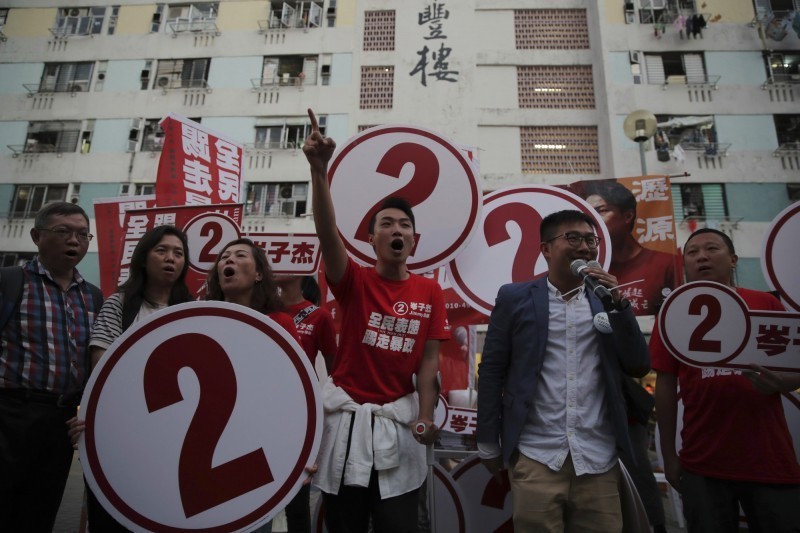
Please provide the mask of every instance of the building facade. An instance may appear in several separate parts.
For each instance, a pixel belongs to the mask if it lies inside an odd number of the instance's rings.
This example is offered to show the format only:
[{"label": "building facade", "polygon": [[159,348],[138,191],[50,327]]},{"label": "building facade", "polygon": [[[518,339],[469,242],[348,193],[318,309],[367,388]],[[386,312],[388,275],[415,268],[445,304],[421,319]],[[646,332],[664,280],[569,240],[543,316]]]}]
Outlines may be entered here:
[{"label": "building facade", "polygon": [[[641,175],[639,147],[625,136],[622,123],[632,110],[647,109],[657,117],[659,131],[643,145],[648,174],[671,175],[679,243],[699,224],[729,231],[741,257],[737,280],[743,285],[766,289],[759,258],[766,228],[775,215],[800,197],[800,38],[792,25],[800,0],[407,0],[221,0],[213,2],[2,0],[0,4],[0,260],[9,265],[34,255],[29,235],[35,212],[48,200],[76,201],[92,214],[93,199],[153,192],[162,136],[157,121],[170,111],[189,117],[244,143],[246,230],[311,232],[308,169],[300,149],[310,126],[305,109],[314,108],[326,133],[341,144],[361,130],[378,124],[407,123],[438,130],[457,142],[477,147],[484,191],[530,183],[559,185],[581,180]],[[88,280],[99,281],[96,243],[79,267]]]}]

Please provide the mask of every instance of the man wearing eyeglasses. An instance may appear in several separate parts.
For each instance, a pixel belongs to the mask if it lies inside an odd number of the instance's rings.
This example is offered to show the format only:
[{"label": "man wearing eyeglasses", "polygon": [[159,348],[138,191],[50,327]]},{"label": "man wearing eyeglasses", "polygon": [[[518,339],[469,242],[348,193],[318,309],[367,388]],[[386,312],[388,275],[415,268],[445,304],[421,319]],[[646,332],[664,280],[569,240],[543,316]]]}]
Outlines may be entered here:
[{"label": "man wearing eyeglasses", "polygon": [[[0,296],[2,314],[0,350],[0,529],[7,531],[50,532],[56,517],[71,464],[73,452],[65,421],[74,416],[89,369],[87,351],[90,329],[102,298],[98,289],[84,280],[75,268],[86,254],[91,238],[88,215],[79,206],[65,202],[49,203],[37,214],[31,236],[38,249],[38,258],[29,262],[18,272],[21,285],[17,298],[10,297],[9,290]],[[12,270],[4,269],[3,274],[9,277],[3,285],[8,290]]]},{"label": "man wearing eyeglasses", "polygon": [[[547,276],[530,282],[506,284],[499,290],[486,336],[479,376],[477,441],[482,462],[494,475],[507,466],[511,485],[515,529],[519,531],[594,531],[607,533],[622,530],[622,515],[618,485],[621,473],[618,464],[618,451],[630,451],[627,414],[621,387],[620,370],[637,378],[649,371],[649,356],[647,346],[629,304],[613,289],[614,309],[605,315],[601,301],[569,269],[574,260],[595,260],[600,239],[595,233],[596,221],[582,211],[559,211],[544,218],[540,227],[540,249],[549,266]],[[611,289],[617,285],[616,278],[598,267],[585,270],[601,284]]]}]

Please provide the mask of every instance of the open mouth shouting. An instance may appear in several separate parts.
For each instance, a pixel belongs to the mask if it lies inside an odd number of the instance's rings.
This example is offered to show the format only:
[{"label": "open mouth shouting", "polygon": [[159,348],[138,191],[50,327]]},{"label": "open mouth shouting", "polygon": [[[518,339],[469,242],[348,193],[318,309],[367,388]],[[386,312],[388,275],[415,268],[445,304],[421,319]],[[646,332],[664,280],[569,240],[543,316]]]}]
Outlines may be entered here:
[{"label": "open mouth shouting", "polygon": [[225,279],[229,279],[233,277],[235,274],[235,269],[231,266],[225,266],[223,270],[223,275]]},{"label": "open mouth shouting", "polygon": [[402,239],[400,238],[396,238],[391,241],[390,245],[392,249],[393,250],[398,251],[402,251],[404,247],[404,243]]}]

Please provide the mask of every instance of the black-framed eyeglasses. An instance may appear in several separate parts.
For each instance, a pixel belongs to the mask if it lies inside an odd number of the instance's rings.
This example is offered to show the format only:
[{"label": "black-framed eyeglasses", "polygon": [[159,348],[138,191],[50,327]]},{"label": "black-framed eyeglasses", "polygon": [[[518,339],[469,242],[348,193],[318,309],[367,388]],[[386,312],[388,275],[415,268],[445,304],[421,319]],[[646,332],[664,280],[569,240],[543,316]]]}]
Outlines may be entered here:
[{"label": "black-framed eyeglasses", "polygon": [[90,242],[94,236],[86,231],[78,231],[70,230],[66,228],[37,228],[38,230],[43,231],[49,232],[62,239],[63,240],[67,240],[74,234],[78,240],[86,242]]},{"label": "black-framed eyeglasses", "polygon": [[566,240],[571,247],[578,248],[583,240],[587,245],[591,249],[597,248],[602,239],[602,238],[596,235],[582,235],[578,233],[565,233],[556,236],[544,242],[550,242],[562,237]]}]

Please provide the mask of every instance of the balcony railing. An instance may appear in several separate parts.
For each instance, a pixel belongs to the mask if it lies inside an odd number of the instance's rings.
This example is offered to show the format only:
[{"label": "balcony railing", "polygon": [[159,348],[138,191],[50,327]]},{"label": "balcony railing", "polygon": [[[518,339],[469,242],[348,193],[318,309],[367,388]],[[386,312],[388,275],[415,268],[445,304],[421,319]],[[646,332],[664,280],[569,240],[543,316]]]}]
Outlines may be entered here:
[{"label": "balcony railing", "polygon": [[698,142],[682,141],[680,144],[681,148],[686,151],[703,152],[703,155],[708,157],[727,156],[727,152],[732,145],[731,143],[705,142]]},{"label": "balcony railing", "polygon": [[172,37],[177,37],[178,34],[187,33],[213,34],[219,36],[221,33],[217,27],[215,18],[213,19],[178,19],[168,22],[168,25],[172,32]]},{"label": "balcony railing", "polygon": [[774,73],[765,81],[761,88],[765,89],[771,85],[794,84],[800,84],[800,73],[795,74],[779,73]]},{"label": "balcony railing", "polygon": [[794,141],[781,144],[773,153],[774,157],[795,156],[800,155],[800,141]]},{"label": "balcony railing", "polygon": [[161,89],[164,93],[168,90],[189,89],[206,89],[210,92],[210,87],[205,79],[184,79],[179,76],[159,76],[156,81],[156,87],[154,88]]},{"label": "balcony railing", "polygon": [[272,13],[270,18],[257,21],[259,26],[259,33],[265,33],[269,31],[288,29],[305,29],[319,27],[320,20],[313,21],[309,21],[307,16],[301,16],[297,13],[289,16],[283,17],[278,13]]},{"label": "balcony railing", "polygon": [[251,79],[251,83],[254,89],[258,89],[282,87],[295,87],[302,88],[306,83],[305,77],[302,73],[298,76],[293,76],[286,74],[269,78],[255,78]]},{"label": "balcony railing", "polygon": [[15,157],[22,154],[33,153],[55,153],[57,149],[56,145],[33,143],[22,145],[6,145],[13,153]]},{"label": "balcony railing", "polygon": [[667,77],[661,88],[665,90],[669,87],[675,86],[688,87],[697,87],[710,88],[717,91],[718,86],[718,82],[722,77],[718,75],[713,75],[693,76],[689,77],[685,75],[672,75]]},{"label": "balcony railing", "polygon": [[76,81],[70,81],[54,83],[47,82],[43,83],[27,84],[23,84],[23,86],[28,92],[29,97],[39,93],[50,93],[67,92],[71,93],[82,92],[88,92],[89,88],[89,80]]},{"label": "balcony railing", "polygon": [[302,147],[302,143],[297,143],[293,141],[266,141],[264,142],[260,142],[245,144],[244,147],[246,152],[271,150],[290,150]]}]

